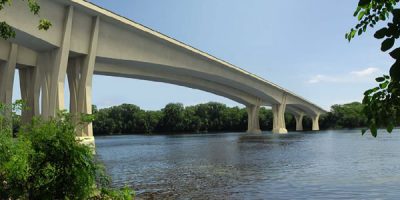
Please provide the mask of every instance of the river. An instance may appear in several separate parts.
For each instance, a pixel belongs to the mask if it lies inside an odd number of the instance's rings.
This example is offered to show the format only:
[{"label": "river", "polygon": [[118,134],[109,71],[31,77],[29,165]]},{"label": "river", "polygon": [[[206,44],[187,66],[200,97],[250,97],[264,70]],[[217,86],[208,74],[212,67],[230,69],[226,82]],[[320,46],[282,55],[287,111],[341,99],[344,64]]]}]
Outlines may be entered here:
[{"label": "river", "polygon": [[164,136],[131,135],[96,137],[96,147],[99,158],[105,163],[108,172],[112,177],[114,186],[122,186],[127,185],[135,189],[140,199],[355,199],[400,199],[400,137],[398,129],[391,135],[381,131],[376,139],[369,135],[361,136],[360,130],[345,130],[343,131],[331,131],[292,133],[285,135],[277,135],[266,132],[258,137],[242,137],[243,133],[209,134],[195,134]]}]

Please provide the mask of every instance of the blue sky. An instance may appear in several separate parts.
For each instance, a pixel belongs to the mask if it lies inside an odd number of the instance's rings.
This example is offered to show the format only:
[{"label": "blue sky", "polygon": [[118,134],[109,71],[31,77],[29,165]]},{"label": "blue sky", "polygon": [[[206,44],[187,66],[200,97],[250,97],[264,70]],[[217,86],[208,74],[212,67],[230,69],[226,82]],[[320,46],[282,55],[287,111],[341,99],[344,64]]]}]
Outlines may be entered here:
[{"label": "blue sky", "polygon": [[[387,73],[392,61],[387,54],[380,52],[380,42],[372,37],[373,30],[349,43],[344,39],[344,35],[357,21],[352,15],[358,0],[304,0],[300,1],[296,0],[285,1],[277,0],[167,0],[123,0],[115,1],[91,0],[96,4],[174,38],[204,51],[273,82],[327,109],[334,104],[361,101],[363,91],[374,86],[374,77]],[[132,103],[149,110],[160,109],[170,102],[179,102],[189,105],[211,101],[223,102],[230,106],[240,105],[232,101],[209,93],[168,84],[112,77],[95,76],[94,80],[93,97],[94,103],[100,107],[106,107],[123,103]],[[18,99],[18,93],[13,96]]]}]

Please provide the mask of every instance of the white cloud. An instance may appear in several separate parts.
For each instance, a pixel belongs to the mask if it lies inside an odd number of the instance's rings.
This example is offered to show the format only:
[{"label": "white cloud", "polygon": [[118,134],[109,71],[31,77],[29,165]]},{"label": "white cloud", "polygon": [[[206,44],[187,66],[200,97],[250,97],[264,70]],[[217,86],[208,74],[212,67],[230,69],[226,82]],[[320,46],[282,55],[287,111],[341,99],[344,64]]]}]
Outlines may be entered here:
[{"label": "white cloud", "polygon": [[318,74],[320,75],[317,75],[311,78],[308,82],[311,83],[328,82],[335,82],[339,81],[334,77],[330,77],[325,75]]},{"label": "white cloud", "polygon": [[308,80],[308,83],[313,84],[324,82],[335,83],[357,82],[361,82],[370,79],[365,78],[372,77],[381,71],[377,68],[373,67],[368,68],[357,71],[352,71],[348,73],[344,74],[328,75],[319,74],[312,77]]},{"label": "white cloud", "polygon": [[351,74],[359,77],[365,77],[375,74],[380,71],[378,68],[370,67],[368,68],[363,70],[357,71],[352,71]]}]

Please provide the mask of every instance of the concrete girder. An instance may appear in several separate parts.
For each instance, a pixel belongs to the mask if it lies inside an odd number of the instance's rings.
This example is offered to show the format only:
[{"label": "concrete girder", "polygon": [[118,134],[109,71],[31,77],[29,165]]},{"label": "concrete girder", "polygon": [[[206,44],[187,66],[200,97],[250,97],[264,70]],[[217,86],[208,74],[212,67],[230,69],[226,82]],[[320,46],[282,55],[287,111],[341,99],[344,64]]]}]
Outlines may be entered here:
[{"label": "concrete girder", "polygon": [[146,69],[120,66],[100,63],[96,63],[95,74],[122,77],[139,79],[146,80],[169,83],[200,90],[206,91],[218,95],[223,96],[237,102],[246,105],[254,105],[259,102],[256,98],[250,95],[229,86],[223,85],[189,76],[180,76],[176,74],[164,72],[159,72],[155,73]]},{"label": "concrete girder", "polygon": [[[264,104],[275,104],[279,103],[280,99],[278,100],[270,96],[270,91],[262,91],[252,87],[241,84],[235,80],[227,78],[224,73],[220,74],[216,74],[210,73],[200,72],[197,70],[185,69],[173,66],[162,65],[160,64],[142,62],[138,61],[126,60],[118,60],[107,58],[102,57],[98,57],[96,62],[112,65],[116,65],[135,68],[141,68],[150,72],[154,73],[158,73],[163,72],[176,74],[182,76],[189,76],[213,82],[217,84],[224,85],[228,85],[238,90],[248,93],[253,96],[263,100]],[[279,99],[281,97],[282,93],[274,95],[279,95]]]}]

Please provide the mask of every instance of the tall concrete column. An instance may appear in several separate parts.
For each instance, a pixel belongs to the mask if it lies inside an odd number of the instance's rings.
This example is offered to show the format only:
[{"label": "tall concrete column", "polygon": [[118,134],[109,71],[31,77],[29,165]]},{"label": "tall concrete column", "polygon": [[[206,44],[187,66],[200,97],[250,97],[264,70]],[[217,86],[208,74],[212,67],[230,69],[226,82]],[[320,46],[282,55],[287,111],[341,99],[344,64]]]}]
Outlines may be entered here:
[{"label": "tall concrete column", "polygon": [[312,130],[314,131],[318,131],[320,130],[319,125],[319,120],[320,114],[316,114],[318,115],[312,116]]},{"label": "tall concrete column", "polygon": [[12,94],[13,96],[13,87],[15,72],[16,65],[17,63],[18,45],[12,43],[11,42],[9,51],[8,60],[2,63],[0,67],[0,103],[1,103],[7,106],[8,108],[5,114],[9,117],[11,116]]},{"label": "tall concrete column", "polygon": [[69,110],[70,108],[70,113],[76,116],[80,113],[78,110],[78,94],[80,78],[81,68],[81,64],[82,60],[79,58],[74,58],[76,59],[71,59],[68,63],[67,74],[69,86],[70,96],[70,105]]},{"label": "tall concrete column", "polygon": [[33,70],[33,98],[33,106],[32,110],[35,117],[39,117],[41,113],[40,108],[40,100],[41,90],[43,82],[42,77],[43,79],[42,73],[39,62],[39,58],[37,58],[36,65],[34,69]]},{"label": "tall concrete column", "polygon": [[259,123],[259,114],[260,106],[252,105],[251,106],[247,106],[248,120],[248,128],[247,133],[254,134],[260,134],[261,132],[260,126]]},{"label": "tall concrete column", "polygon": [[[91,38],[89,47],[88,54],[84,59],[81,72],[78,95],[78,111],[85,114],[92,114],[92,82],[97,51],[99,32],[100,19],[98,16],[93,18],[93,23],[92,27]],[[85,127],[84,127],[83,131],[79,136],[84,137],[93,138],[93,130],[92,123],[90,123]]]},{"label": "tall concrete column", "polygon": [[62,41],[61,40],[60,47],[54,52],[56,53],[54,61],[54,65],[52,69],[50,85],[49,98],[49,116],[56,116],[57,110],[64,110],[64,87],[67,67],[68,59],[69,58],[70,44],[73,16],[74,10],[73,6],[69,6],[67,9],[64,25]]},{"label": "tall concrete column", "polygon": [[303,128],[303,122],[304,114],[300,113],[302,114],[296,115],[294,115],[296,122],[296,131],[301,131],[305,130]]},{"label": "tall concrete column", "polygon": [[26,104],[26,109],[22,110],[21,117],[22,123],[26,123],[30,122],[35,114],[35,110],[34,91],[34,86],[35,72],[34,68],[30,67],[25,67],[27,68],[23,68],[19,69],[20,87],[21,95],[22,99]]},{"label": "tall concrete column", "polygon": [[[38,54],[37,60],[37,64],[35,74],[36,74],[34,83],[35,85],[35,96],[34,98],[36,106],[38,106],[40,97],[41,97],[41,113],[40,111],[41,116],[45,119],[47,119],[52,116],[50,110],[49,106],[50,98],[50,93],[51,75],[52,67],[54,62],[55,56],[55,52],[44,52],[46,53],[42,53]],[[36,111],[35,110],[35,115],[38,116],[39,112],[38,107]]]},{"label": "tall concrete column", "polygon": [[287,95],[285,94],[283,94],[281,104],[272,105],[273,119],[273,129],[272,131],[273,133],[284,134],[288,133],[287,128],[286,130],[285,117],[286,103],[286,99]]}]

